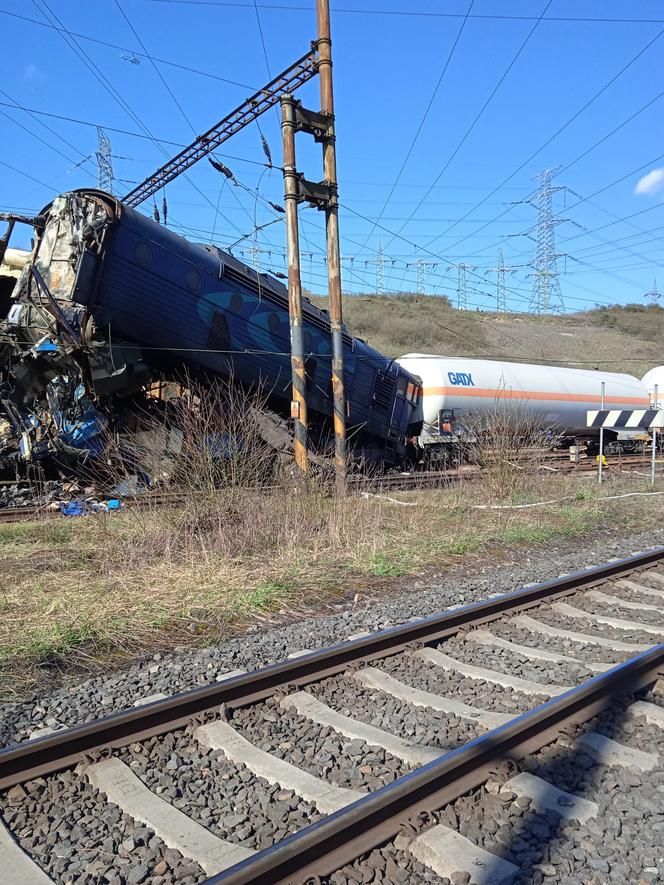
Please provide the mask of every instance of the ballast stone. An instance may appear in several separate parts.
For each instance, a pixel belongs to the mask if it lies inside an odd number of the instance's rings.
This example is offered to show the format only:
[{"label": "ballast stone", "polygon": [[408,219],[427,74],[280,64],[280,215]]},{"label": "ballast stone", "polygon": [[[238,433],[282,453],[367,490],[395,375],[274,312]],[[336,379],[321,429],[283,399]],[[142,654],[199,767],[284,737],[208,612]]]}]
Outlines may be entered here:
[{"label": "ballast stone", "polygon": [[414,688],[398,680],[379,668],[373,667],[367,667],[353,674],[354,679],[366,687],[385,692],[400,700],[415,706],[431,708],[449,715],[456,716],[473,721],[489,729],[495,728],[512,720],[513,716],[484,710],[468,705],[453,698]]},{"label": "ballast stone", "polygon": [[568,655],[535,647],[526,646],[509,641],[493,634],[489,630],[479,629],[468,632],[466,637],[467,641],[471,641],[484,646],[493,646],[535,660],[549,661],[555,663],[569,663],[581,666],[596,672],[603,672],[611,668],[612,664],[586,662]]},{"label": "ballast stone", "polygon": [[442,878],[447,878],[452,881],[461,882],[460,874],[466,874],[464,881],[471,882],[475,885],[510,885],[519,873],[519,867],[474,844],[459,833],[443,825],[439,824],[416,838],[408,848],[416,859],[434,871]]},{"label": "ballast stone", "polygon": [[[299,714],[323,726],[330,727],[339,733],[353,740],[365,741],[369,745],[380,747],[400,759],[412,765],[425,764],[440,757],[441,752],[437,749],[407,742],[397,736],[337,712],[307,692],[296,692],[281,699],[280,704],[284,709],[292,708]],[[360,748],[358,755],[362,752]]]},{"label": "ballast stone", "polygon": [[624,608],[639,611],[644,611],[662,614],[662,608],[654,605],[626,599],[615,595],[605,593],[599,590],[586,591],[586,596],[591,598],[599,602]]},{"label": "ballast stone", "polygon": [[631,704],[628,708],[628,712],[634,716],[644,716],[648,724],[655,725],[664,729],[664,709],[658,705],[644,701],[638,701]]},{"label": "ballast stone", "polygon": [[0,857],[2,865],[2,885],[53,885],[53,881],[22,849],[13,838],[13,837],[0,818]]},{"label": "ballast stone", "polygon": [[271,784],[279,784],[282,788],[292,790],[300,796],[313,804],[323,813],[331,813],[340,809],[362,797],[363,793],[329,784],[301,769],[258,748],[240,734],[227,723],[219,721],[199,727],[194,733],[194,738],[204,745],[214,749],[222,750],[232,762],[244,764],[253,774],[266,780]]},{"label": "ballast stone", "polygon": [[650,771],[658,765],[660,758],[657,754],[635,749],[618,742],[599,733],[590,731],[583,734],[577,738],[576,743],[595,757],[597,761],[608,766],[619,766],[636,768],[642,772]]},{"label": "ballast stone", "polygon": [[566,819],[577,819],[583,822],[598,815],[599,807],[597,803],[574,795],[558,788],[541,778],[523,771],[506,782],[501,790],[501,794],[512,793],[519,797],[529,798],[538,811],[553,812]]},{"label": "ballast stone", "polygon": [[425,648],[413,652],[414,656],[447,670],[455,671],[466,677],[484,681],[527,694],[554,696],[569,690],[569,686],[549,685],[535,682],[462,662],[435,649]]},{"label": "ballast stone", "polygon": [[252,856],[255,852],[242,846],[221,839],[155,794],[135,775],[127,765],[117,758],[111,758],[91,765],[85,773],[90,783],[106,795],[109,801],[117,805],[133,818],[149,827],[171,848],[178,850],[186,857],[197,862],[208,875],[213,875]]},{"label": "ballast stone", "polygon": [[551,608],[564,616],[576,619],[581,619],[595,622],[618,629],[634,632],[643,632],[660,636],[664,636],[664,626],[661,627],[639,622],[593,614],[577,608],[566,603],[558,602],[551,603]]},{"label": "ballast stone", "polygon": [[518,615],[511,618],[511,622],[532,632],[539,633],[543,635],[560,638],[583,644],[592,644],[617,651],[636,652],[647,650],[650,646],[645,644],[621,641],[568,630],[550,626],[527,615]]},{"label": "ballast stone", "polygon": [[653,598],[663,600],[664,602],[664,590],[656,589],[634,581],[626,579],[622,579],[615,582],[615,586],[620,589],[624,589]]}]

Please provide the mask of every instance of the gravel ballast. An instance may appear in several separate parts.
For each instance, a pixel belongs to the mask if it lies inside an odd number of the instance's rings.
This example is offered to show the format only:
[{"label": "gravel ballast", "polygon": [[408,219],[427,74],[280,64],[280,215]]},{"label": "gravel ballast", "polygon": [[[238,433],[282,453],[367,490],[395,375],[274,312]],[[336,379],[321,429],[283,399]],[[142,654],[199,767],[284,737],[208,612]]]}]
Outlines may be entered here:
[{"label": "gravel ballast", "polygon": [[[529,695],[477,679],[465,677],[453,671],[448,671],[410,655],[399,655],[380,662],[382,669],[406,684],[432,693],[449,697],[480,709],[494,712],[519,714],[549,700],[545,695]],[[446,651],[448,645],[444,644],[440,648]]]},{"label": "gravel ballast", "polygon": [[381,692],[365,688],[351,678],[333,677],[306,687],[309,692],[340,713],[399,736],[410,742],[438,748],[444,751],[454,748],[484,733],[484,729],[466,720],[428,708],[416,707]]},{"label": "gravel ballast", "polygon": [[241,766],[228,762],[222,752],[205,747],[193,739],[191,733],[179,731],[132,745],[116,753],[151,790],[222,839],[256,850],[265,848],[307,825],[322,818],[313,806],[297,797],[294,792],[268,783]]},{"label": "gravel ballast", "polygon": [[[96,677],[71,686],[39,694],[19,703],[4,703],[0,708],[0,744],[5,745],[28,738],[33,730],[46,726],[79,724],[131,706],[136,699],[159,692],[169,694],[213,682],[226,671],[239,668],[252,669],[284,658],[293,651],[317,648],[340,641],[355,633],[374,630],[439,611],[450,605],[486,598],[488,594],[515,590],[527,583],[554,578],[558,575],[664,543],[663,529],[619,539],[613,537],[563,540],[547,548],[510,548],[500,552],[501,562],[465,558],[458,566],[450,565],[445,575],[425,580],[415,578],[379,598],[365,598],[353,607],[351,587],[348,602],[340,602],[337,614],[305,620],[268,631],[259,630],[225,642],[217,647],[191,652],[174,650],[171,656],[156,655],[143,663],[130,666],[118,673]],[[570,629],[581,631],[583,622],[565,622]],[[643,633],[640,638],[651,644],[653,637]],[[602,635],[615,635],[607,628],[602,628]],[[551,623],[561,624],[562,618],[554,618]],[[617,638],[628,639],[621,630]]]},{"label": "gravel ballast", "polygon": [[[554,627],[586,634],[590,634],[607,639],[651,645],[657,643],[658,635],[640,630],[625,629],[608,626],[591,619],[568,617],[560,613],[550,606],[542,606],[534,610],[531,616],[542,622]],[[601,603],[596,602],[591,606],[588,600],[585,611],[616,618],[621,616],[612,611],[607,611]],[[565,599],[564,604],[573,604]],[[629,617],[630,621],[635,622],[635,618]],[[621,619],[628,620],[623,614]],[[582,609],[575,604],[574,608]],[[662,635],[664,639],[664,626]]]},{"label": "gravel ballast", "polygon": [[340,735],[331,728],[319,725],[289,710],[284,710],[275,697],[263,703],[234,711],[231,723],[240,733],[258,747],[320,778],[339,786],[365,792],[376,790],[408,772],[410,767],[384,750],[358,739],[350,740]]},{"label": "gravel ballast", "polygon": [[[563,885],[594,885],[659,882],[664,874],[664,768],[661,763],[646,775],[632,768],[610,767],[598,763],[582,748],[575,747],[574,738],[565,738],[520,762],[517,768],[542,778],[559,788],[599,803],[599,814],[582,824],[573,819],[563,823],[555,812],[538,813],[529,800],[503,790],[499,781],[490,781],[481,789],[452,803],[439,813],[440,821],[456,828],[474,843],[519,866],[522,872],[515,884],[554,882]],[[619,709],[596,718],[583,731],[597,731],[621,743],[651,752],[662,745],[663,732],[655,727],[642,725]]]},{"label": "gravel ballast", "polygon": [[401,850],[391,843],[373,851],[342,868],[323,880],[323,885],[361,885],[374,882],[384,885],[441,885],[444,881],[432,871],[418,861],[407,851]]},{"label": "gravel ballast", "polygon": [[[514,643],[561,653],[589,663],[599,662],[612,663],[617,663],[627,660],[630,656],[628,652],[619,651],[589,643],[581,643],[560,637],[551,636],[520,627],[509,618],[504,618],[491,622],[487,627],[495,635]],[[532,612],[528,612],[529,616],[536,620],[544,622],[541,618],[535,616]],[[576,633],[585,632],[577,627]]]},{"label": "gravel ballast", "polygon": [[483,646],[470,641],[465,641],[460,637],[452,637],[440,647],[450,656],[463,662],[501,673],[507,674],[545,684],[569,686],[595,675],[592,671],[585,667],[565,662],[555,663],[533,659],[508,650],[492,646]]},{"label": "gravel ballast", "polygon": [[66,771],[45,779],[39,778],[0,795],[0,809],[3,819],[21,846],[57,883],[96,882],[112,885],[139,885],[145,881],[153,885],[193,885],[208,878],[200,866],[168,847],[151,829],[134,821],[117,807],[109,803],[76,772]]}]

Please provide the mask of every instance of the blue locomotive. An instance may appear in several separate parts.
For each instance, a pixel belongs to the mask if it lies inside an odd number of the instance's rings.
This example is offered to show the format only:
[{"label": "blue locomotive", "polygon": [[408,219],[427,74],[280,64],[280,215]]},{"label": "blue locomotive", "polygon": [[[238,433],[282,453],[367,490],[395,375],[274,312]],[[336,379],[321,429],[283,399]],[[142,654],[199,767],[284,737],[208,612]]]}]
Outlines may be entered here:
[{"label": "blue locomotive", "polygon": [[[62,431],[59,438],[69,446],[85,445],[87,434],[81,432],[81,417],[87,408],[93,427],[108,423],[120,402],[158,379],[173,378],[183,371],[197,376],[230,378],[245,389],[260,384],[271,409],[284,416],[289,415],[291,394],[290,348],[287,288],[270,275],[258,273],[218,247],[192,243],[101,191],[84,189],[60,195],[40,214],[35,250],[16,286],[4,327],[12,344],[5,347],[3,406],[22,435],[58,414]],[[373,465],[400,466],[409,456],[409,445],[423,427],[420,380],[361,340],[344,333],[345,381],[349,443],[354,455]],[[328,313],[306,301],[303,310],[307,400],[312,444],[324,450],[332,436],[331,345]]]}]

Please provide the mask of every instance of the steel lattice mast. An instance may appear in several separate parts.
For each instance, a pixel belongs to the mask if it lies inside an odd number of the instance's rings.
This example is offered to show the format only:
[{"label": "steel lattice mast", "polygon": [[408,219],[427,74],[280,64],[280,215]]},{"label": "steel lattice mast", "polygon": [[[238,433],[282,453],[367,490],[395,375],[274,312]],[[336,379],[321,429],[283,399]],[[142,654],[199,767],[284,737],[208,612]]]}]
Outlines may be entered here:
[{"label": "steel lattice mast", "polygon": [[113,193],[113,175],[111,142],[107,135],[101,127],[97,127],[98,148],[96,154],[98,174],[98,188],[108,193]]},{"label": "steel lattice mast", "polygon": [[501,246],[498,251],[498,260],[496,266],[488,268],[485,272],[485,276],[492,274],[496,274],[496,312],[507,312],[506,283],[506,273],[514,271],[520,267],[519,265],[511,266],[505,266],[504,251]]},{"label": "steel lattice mast", "polygon": [[658,304],[661,298],[661,294],[658,289],[656,277],[653,282],[653,288],[649,292],[645,293],[644,298],[650,299],[651,304],[655,305]]},{"label": "steel lattice mast", "polygon": [[384,270],[385,268],[385,259],[383,251],[382,242],[378,240],[376,255],[376,259],[369,259],[365,260],[365,267],[369,265],[376,265],[376,294],[385,294]]},{"label": "steel lattice mast", "polygon": [[279,104],[281,95],[293,92],[319,73],[320,61],[318,49],[315,45],[311,50],[236,108],[214,126],[181,151],[123,197],[123,202],[134,208],[147,200],[201,159],[209,155],[222,144],[271,108]]},{"label": "steel lattice mast", "polygon": [[496,304],[497,312],[503,312],[507,310],[506,299],[505,268],[503,247],[501,247],[498,253],[497,281]]},{"label": "steel lattice mast", "polygon": [[565,308],[560,284],[557,260],[563,254],[556,252],[555,227],[559,224],[564,223],[567,219],[555,218],[553,211],[553,195],[566,189],[562,186],[552,186],[552,179],[558,170],[545,169],[534,178],[540,183],[538,189],[533,199],[528,201],[536,208],[538,215],[537,223],[533,229],[536,243],[536,254],[531,264],[533,281],[533,305],[537,313],[547,313],[551,311],[560,311]]},{"label": "steel lattice mast", "polygon": [[427,282],[426,280],[427,268],[430,267],[434,270],[438,266],[438,262],[434,262],[421,258],[419,258],[414,262],[407,264],[408,267],[414,266],[416,269],[416,289],[418,295],[426,295]]},{"label": "steel lattice mast", "polygon": [[476,270],[476,266],[462,262],[457,265],[458,276],[457,281],[457,308],[465,310],[468,309],[467,284],[467,270],[473,271]]}]

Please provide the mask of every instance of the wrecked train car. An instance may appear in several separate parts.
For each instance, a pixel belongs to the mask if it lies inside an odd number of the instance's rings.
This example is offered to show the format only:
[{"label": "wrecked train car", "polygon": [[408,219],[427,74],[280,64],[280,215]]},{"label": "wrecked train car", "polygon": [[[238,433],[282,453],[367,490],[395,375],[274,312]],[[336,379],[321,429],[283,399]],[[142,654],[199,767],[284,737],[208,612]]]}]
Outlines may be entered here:
[{"label": "wrecked train car", "polygon": [[[18,457],[29,462],[57,453],[71,457],[99,453],[106,430],[116,431],[138,398],[144,400],[153,381],[181,378],[183,372],[199,378],[228,378],[248,391],[260,383],[269,407],[286,418],[290,413],[291,379],[287,288],[277,280],[255,271],[215,246],[192,243],[99,190],[79,190],[58,196],[35,221],[36,239],[33,252],[16,283],[4,317],[0,366],[2,377],[1,405],[18,439]],[[391,360],[344,332],[345,370],[349,439],[354,456],[372,464],[400,465],[409,453],[408,439],[418,435],[422,422],[420,381]],[[332,437],[331,345],[328,314],[307,301],[303,307],[307,395],[312,443],[323,451]]]}]

